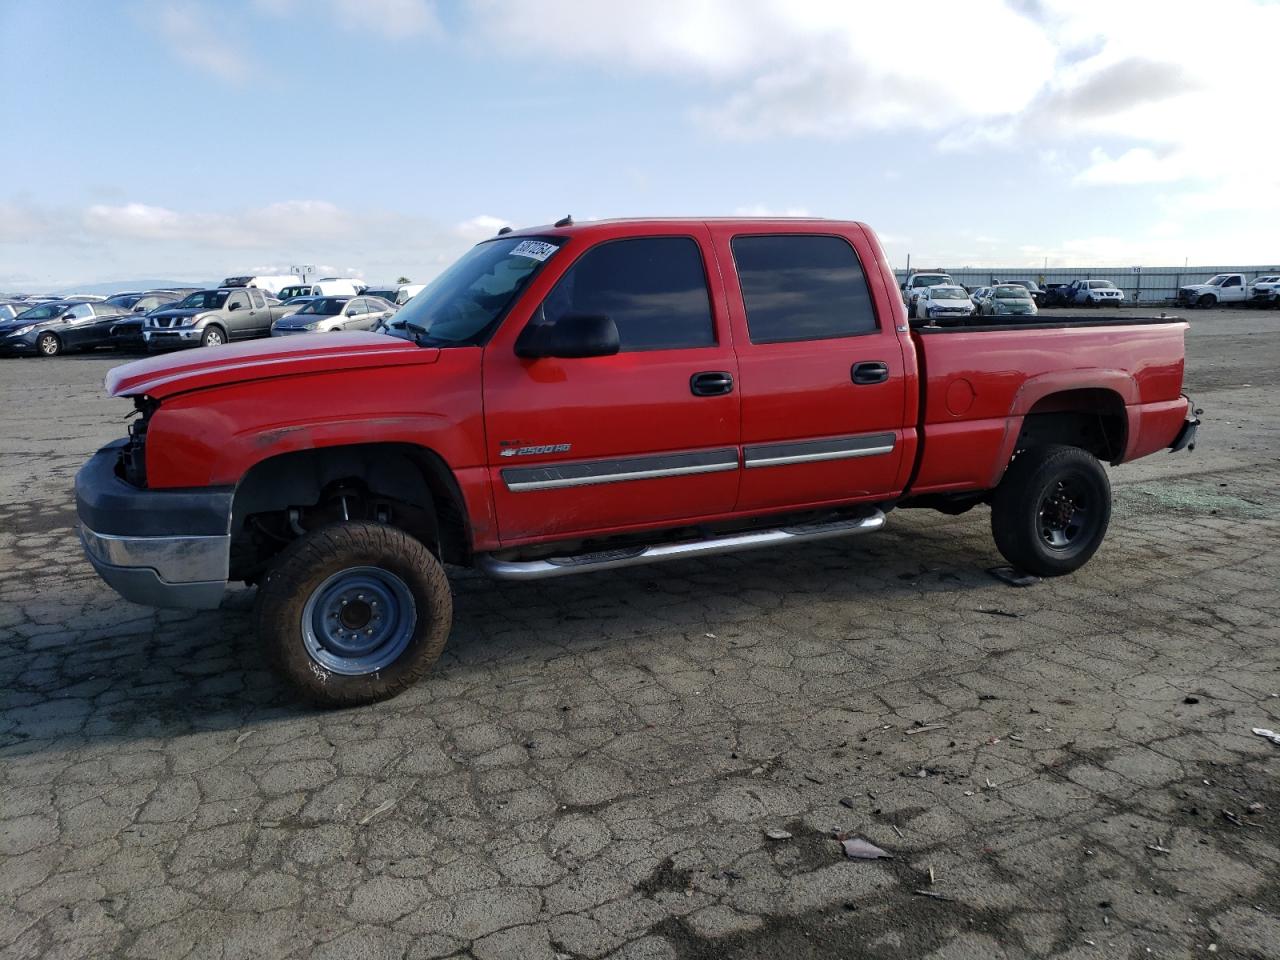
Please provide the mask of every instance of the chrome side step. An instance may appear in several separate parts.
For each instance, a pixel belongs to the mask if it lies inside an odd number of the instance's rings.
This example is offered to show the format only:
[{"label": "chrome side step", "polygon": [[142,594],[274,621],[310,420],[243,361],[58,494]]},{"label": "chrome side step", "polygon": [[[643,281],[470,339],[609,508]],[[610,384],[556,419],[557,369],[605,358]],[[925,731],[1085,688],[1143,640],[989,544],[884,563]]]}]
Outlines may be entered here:
[{"label": "chrome side step", "polygon": [[578,555],[526,561],[509,561],[497,559],[491,554],[478,554],[474,561],[477,568],[492,578],[506,580],[534,580],[579,573],[641,565],[667,560],[701,557],[781,544],[821,540],[875,531],[884,526],[886,519],[883,512],[875,510],[866,516],[825,522],[817,522],[690,541],[644,546],[626,547]]}]

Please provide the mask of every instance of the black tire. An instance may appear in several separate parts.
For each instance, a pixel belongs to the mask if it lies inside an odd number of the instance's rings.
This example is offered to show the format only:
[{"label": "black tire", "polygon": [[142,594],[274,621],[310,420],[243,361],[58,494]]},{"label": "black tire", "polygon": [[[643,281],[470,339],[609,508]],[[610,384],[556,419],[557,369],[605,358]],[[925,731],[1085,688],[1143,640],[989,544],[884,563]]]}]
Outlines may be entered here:
[{"label": "black tire", "polygon": [[55,334],[51,332],[44,332],[39,335],[36,341],[36,348],[40,356],[49,357],[57,356],[63,352],[63,345],[59,337]]},{"label": "black tire", "polygon": [[1068,574],[1082,566],[1093,556],[1105,537],[1111,513],[1111,490],[1106,472],[1094,455],[1074,446],[1050,445],[1025,450],[1016,455],[992,498],[992,530],[997,548],[1010,564],[1022,571],[1045,577]]},{"label": "black tire", "polygon": [[1202,294],[1197,301],[1197,305],[1202,308],[1207,309],[1214,307],[1218,299],[1213,294]]},{"label": "black tire", "polygon": [[[320,528],[295,541],[276,558],[260,586],[256,608],[257,631],[276,669],[292,686],[313,703],[330,708],[372,703],[395,696],[424,676],[444,649],[452,624],[452,599],[447,576],[438,559],[419,541],[400,529],[382,524],[345,521]],[[335,656],[319,637],[316,624],[329,625],[323,612],[333,609],[345,578],[362,576],[362,570],[395,582],[407,592],[402,599],[407,615],[399,617],[402,630],[392,632],[404,646],[398,649],[388,640],[381,655],[394,655],[390,662],[358,666],[366,672],[349,672],[356,661]],[[366,621],[350,629],[357,640],[377,602],[363,603],[365,596],[359,598]],[[337,630],[341,642],[342,627],[335,623],[332,628]]]},{"label": "black tire", "polygon": [[216,325],[209,325],[204,330],[201,337],[200,344],[203,347],[219,346],[224,345],[227,341],[227,337],[222,328]]}]

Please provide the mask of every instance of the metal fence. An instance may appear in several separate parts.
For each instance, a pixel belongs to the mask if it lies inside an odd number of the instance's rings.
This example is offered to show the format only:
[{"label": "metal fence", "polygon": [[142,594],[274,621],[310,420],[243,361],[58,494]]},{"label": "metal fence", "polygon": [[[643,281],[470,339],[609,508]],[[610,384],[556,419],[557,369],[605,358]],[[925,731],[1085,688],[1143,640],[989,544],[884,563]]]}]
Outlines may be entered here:
[{"label": "metal fence", "polygon": [[[914,272],[943,272],[949,274],[957,283],[970,289],[990,285],[996,280],[1033,280],[1042,286],[1047,283],[1069,283],[1078,279],[1109,280],[1125,292],[1126,301],[1154,303],[1174,300],[1179,286],[1206,281],[1217,273],[1244,273],[1248,282],[1260,274],[1280,274],[1280,265],[1227,266],[1141,267],[1120,268],[1112,267],[1038,268],[1017,267],[991,268],[928,266],[923,265],[914,268]],[[907,270],[894,270],[899,284],[905,283]]]}]

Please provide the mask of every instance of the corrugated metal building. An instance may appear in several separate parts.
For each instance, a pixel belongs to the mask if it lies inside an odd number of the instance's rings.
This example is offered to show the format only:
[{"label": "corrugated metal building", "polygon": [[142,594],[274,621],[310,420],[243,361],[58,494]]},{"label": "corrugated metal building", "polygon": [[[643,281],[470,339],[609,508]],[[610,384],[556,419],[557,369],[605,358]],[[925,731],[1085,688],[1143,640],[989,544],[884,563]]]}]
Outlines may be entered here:
[{"label": "corrugated metal building", "polygon": [[[1280,274],[1280,265],[1159,267],[1142,267],[1120,268],[1113,267],[1041,268],[1014,267],[1002,268],[950,268],[921,264],[912,268],[916,272],[946,272],[958,283],[970,289],[991,284],[993,280],[1033,280],[1042,286],[1046,283],[1069,283],[1078,279],[1109,280],[1124,291],[1127,302],[1161,302],[1175,299],[1178,288],[1185,284],[1204,282],[1218,273],[1243,273],[1249,281],[1259,274]],[[900,285],[905,282],[907,270],[894,270]]]}]

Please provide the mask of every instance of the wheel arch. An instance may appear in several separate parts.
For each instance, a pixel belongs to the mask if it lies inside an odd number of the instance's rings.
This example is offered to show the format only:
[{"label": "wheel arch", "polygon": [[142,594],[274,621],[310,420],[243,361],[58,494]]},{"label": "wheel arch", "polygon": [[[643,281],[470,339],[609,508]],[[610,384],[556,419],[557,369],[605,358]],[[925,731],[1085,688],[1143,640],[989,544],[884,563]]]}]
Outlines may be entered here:
[{"label": "wheel arch", "polygon": [[1015,398],[1008,430],[997,463],[998,473],[992,485],[998,483],[1016,453],[1033,445],[1060,444],[1078,447],[1113,465],[1123,461],[1130,437],[1129,406],[1137,400],[1137,384],[1127,372],[1114,370],[1092,372],[1082,377],[1078,372],[1062,372],[1028,380]]},{"label": "wheel arch", "polygon": [[469,562],[471,538],[465,500],[451,469],[439,454],[426,447],[401,441],[330,445],[276,453],[254,463],[238,481],[233,501],[231,527],[233,535],[243,530],[249,516],[318,504],[326,493],[345,483],[362,486],[372,498],[387,499],[422,510],[423,516],[403,525],[444,561],[458,563]]}]

